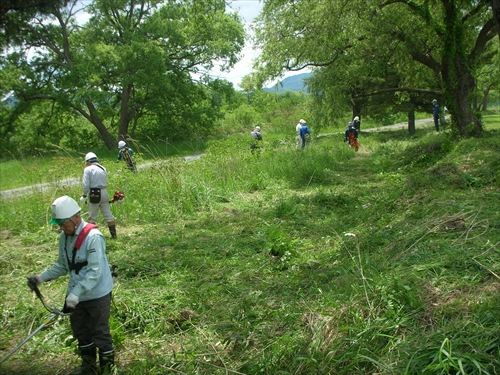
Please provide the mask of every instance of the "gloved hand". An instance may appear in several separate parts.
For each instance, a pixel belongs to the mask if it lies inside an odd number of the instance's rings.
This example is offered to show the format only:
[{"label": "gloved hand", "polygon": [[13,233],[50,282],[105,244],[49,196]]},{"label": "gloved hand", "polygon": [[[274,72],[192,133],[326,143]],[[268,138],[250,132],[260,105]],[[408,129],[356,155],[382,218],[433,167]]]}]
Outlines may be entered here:
[{"label": "gloved hand", "polygon": [[74,309],[79,302],[79,297],[72,293],[69,293],[66,299],[66,306],[70,308]]},{"label": "gloved hand", "polygon": [[86,203],[86,196],[84,195],[80,198],[80,202],[85,203]]},{"label": "gloved hand", "polygon": [[27,282],[28,285],[31,290],[34,290],[34,287],[37,286],[41,285],[44,281],[41,275],[32,275],[27,278],[28,281]]}]

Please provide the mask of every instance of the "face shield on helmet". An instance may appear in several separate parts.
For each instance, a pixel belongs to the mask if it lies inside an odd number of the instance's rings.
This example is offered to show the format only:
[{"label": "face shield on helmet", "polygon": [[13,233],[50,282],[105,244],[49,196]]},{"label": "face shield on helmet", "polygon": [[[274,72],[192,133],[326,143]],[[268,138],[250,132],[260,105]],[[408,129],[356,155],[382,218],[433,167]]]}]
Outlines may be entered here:
[{"label": "face shield on helmet", "polygon": [[51,209],[52,213],[52,217],[49,224],[54,224],[61,225],[75,214],[79,213],[81,209],[75,200],[67,196],[63,196],[56,199],[53,203]]}]

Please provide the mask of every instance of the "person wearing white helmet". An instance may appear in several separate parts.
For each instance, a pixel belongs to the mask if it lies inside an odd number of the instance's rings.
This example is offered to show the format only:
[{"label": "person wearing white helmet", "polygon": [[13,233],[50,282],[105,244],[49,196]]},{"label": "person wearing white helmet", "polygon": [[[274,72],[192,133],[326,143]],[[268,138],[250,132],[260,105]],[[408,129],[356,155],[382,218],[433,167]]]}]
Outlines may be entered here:
[{"label": "person wearing white helmet", "polygon": [[105,168],[99,164],[97,156],[90,151],[85,157],[86,166],[84,170],[82,183],[83,187],[83,194],[80,201],[88,203],[89,219],[88,218],[89,223],[96,223],[98,213],[100,209],[108,225],[108,228],[112,238],[117,238],[115,219],[111,211],[109,200],[109,194],[107,188],[107,172]]},{"label": "person wearing white helmet", "polygon": [[359,150],[358,136],[358,132],[353,123],[352,122],[348,122],[348,127],[345,132],[344,135],[344,142],[348,143],[349,147],[353,147],[357,153],[358,149]]},{"label": "person wearing white helmet", "polygon": [[302,125],[299,132],[300,136],[301,146],[302,149],[304,149],[306,144],[306,140],[310,135],[310,130],[305,120],[300,120],[302,121],[301,124]]},{"label": "person wearing white helmet", "polygon": [[306,125],[306,121],[302,119],[301,118],[296,126],[296,149],[297,149],[301,148],[302,144],[302,139],[300,133],[300,131],[303,125]]},{"label": "person wearing white helmet", "polygon": [[353,126],[359,133],[360,129],[360,121],[359,116],[355,116],[352,121]]},{"label": "person wearing white helmet", "polygon": [[136,172],[137,170],[136,166],[132,159],[133,151],[130,147],[128,147],[125,141],[122,140],[118,142],[118,147],[119,149],[117,161],[118,163],[123,157],[123,159],[126,163],[130,171]]},{"label": "person wearing white helmet", "polygon": [[67,196],[63,196],[56,199],[52,204],[52,217],[49,223],[58,225],[61,231],[58,250],[59,254],[56,263],[40,274],[28,276],[28,285],[32,288],[45,282],[57,279],[62,276],[69,274],[69,280],[66,297],[64,311],[71,312],[70,321],[72,332],[78,343],[78,348],[83,364],[71,374],[98,374],[97,357],[97,348],[99,352],[100,374],[111,374],[115,365],[113,341],[110,332],[109,322],[111,302],[111,293],[114,286],[111,271],[106,255],[106,244],[103,236],[96,226],[85,222],[80,215],[80,208],[75,200]]},{"label": "person wearing white helmet", "polygon": [[254,142],[250,145],[250,148],[251,150],[253,154],[257,148],[258,150],[259,148],[258,142],[262,141],[261,129],[260,126],[255,126],[253,131],[250,132],[250,136],[252,137]]}]

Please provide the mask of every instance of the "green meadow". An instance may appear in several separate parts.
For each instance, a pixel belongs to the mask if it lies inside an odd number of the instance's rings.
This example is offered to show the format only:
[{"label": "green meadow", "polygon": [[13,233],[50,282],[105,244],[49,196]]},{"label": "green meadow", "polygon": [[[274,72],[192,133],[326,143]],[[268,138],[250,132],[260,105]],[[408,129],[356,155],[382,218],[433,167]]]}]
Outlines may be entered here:
[{"label": "green meadow", "polygon": [[[481,138],[455,140],[447,130],[438,134],[430,126],[418,128],[413,137],[405,129],[360,133],[360,150],[356,153],[342,142],[341,128],[312,138],[304,150],[295,150],[294,134],[265,134],[263,146],[252,155],[247,133],[188,145],[135,145],[138,165],[148,164],[134,175],[116,161],[115,151],[94,150],[109,171],[108,188],[125,192],[125,203],[111,206],[117,222],[118,240],[111,240],[102,216],[99,223],[106,238],[108,260],[117,267],[111,322],[119,374],[257,375],[398,374],[499,374],[500,362],[500,115],[492,113],[483,116],[486,131]],[[1,308],[0,357],[4,356],[51,315],[26,285],[26,276],[43,271],[57,259],[58,228],[49,225],[51,201],[62,195],[81,196],[80,185],[58,183],[68,177],[81,177],[84,152],[60,152],[56,154],[1,162],[2,190],[53,181],[50,189],[36,189],[15,198],[3,197],[0,207],[0,302]],[[67,374],[79,363],[67,318],[61,318],[28,341],[0,367],[0,374]],[[62,308],[67,279],[63,278],[39,287],[50,305]],[[184,155],[206,153],[197,160],[185,161]]]}]

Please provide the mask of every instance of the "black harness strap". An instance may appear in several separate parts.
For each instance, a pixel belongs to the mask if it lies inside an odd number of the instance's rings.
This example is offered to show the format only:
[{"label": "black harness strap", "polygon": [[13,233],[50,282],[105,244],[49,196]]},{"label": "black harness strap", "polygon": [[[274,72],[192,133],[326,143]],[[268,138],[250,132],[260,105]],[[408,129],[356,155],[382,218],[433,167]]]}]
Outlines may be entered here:
[{"label": "black harness strap", "polygon": [[89,223],[87,223],[78,236],[73,248],[71,261],[70,261],[67,250],[67,243],[68,237],[66,237],[65,250],[68,262],[68,266],[70,270],[74,270],[77,275],[79,274],[80,270],[88,264],[87,260],[83,262],[75,263],[76,253],[87,236],[92,229],[97,228],[97,225]]}]

